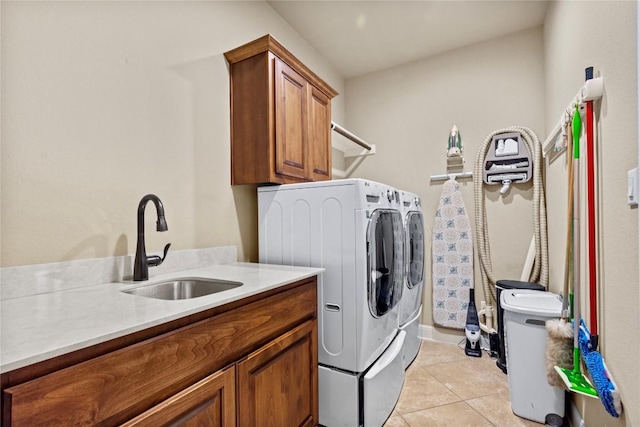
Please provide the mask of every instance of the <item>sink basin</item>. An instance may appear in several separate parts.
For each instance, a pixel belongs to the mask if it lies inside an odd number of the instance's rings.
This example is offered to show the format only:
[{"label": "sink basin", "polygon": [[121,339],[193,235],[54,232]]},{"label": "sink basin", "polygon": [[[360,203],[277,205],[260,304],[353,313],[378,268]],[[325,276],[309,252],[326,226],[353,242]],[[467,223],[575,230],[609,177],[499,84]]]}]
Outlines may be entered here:
[{"label": "sink basin", "polygon": [[175,280],[148,285],[121,291],[129,294],[151,298],[167,300],[176,300],[196,298],[221,292],[242,286],[242,283],[238,282],[199,278],[181,278]]}]

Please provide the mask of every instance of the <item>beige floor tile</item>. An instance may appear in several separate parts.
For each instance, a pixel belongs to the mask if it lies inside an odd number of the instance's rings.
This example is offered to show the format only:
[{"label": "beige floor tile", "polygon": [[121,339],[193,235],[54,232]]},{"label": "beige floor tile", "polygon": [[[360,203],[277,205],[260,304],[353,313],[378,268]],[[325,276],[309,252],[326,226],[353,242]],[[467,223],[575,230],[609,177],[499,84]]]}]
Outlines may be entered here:
[{"label": "beige floor tile", "polygon": [[399,400],[396,406],[395,411],[402,415],[406,413],[411,412],[460,401],[461,399],[454,393],[446,387],[432,375],[423,368],[419,366],[412,365],[408,370],[406,374],[405,381]]},{"label": "beige floor tile", "polygon": [[476,358],[468,357],[464,360],[461,360],[433,365],[424,366],[424,368],[438,380],[462,399],[464,400],[483,396],[500,392],[504,392],[508,393],[508,381],[506,376],[493,364],[493,360],[488,357]]},{"label": "beige floor tile", "polygon": [[387,421],[384,425],[384,427],[409,427],[409,426],[403,418],[399,415],[392,415]]},{"label": "beige floor tile", "polygon": [[476,426],[481,427],[538,427],[542,425],[512,414],[509,394],[508,379],[495,365],[495,360],[490,358],[484,352],[482,358],[476,358],[465,356],[463,348],[452,344],[429,341],[423,341],[419,355],[407,371],[402,392],[396,407],[384,427]]},{"label": "beige floor tile", "polygon": [[467,356],[464,355],[464,350],[454,344],[439,342],[424,340],[421,345],[420,351],[413,364],[416,364],[421,366],[453,361],[460,360],[464,360]]},{"label": "beige floor tile", "polygon": [[469,405],[464,402],[459,402],[451,404],[406,414],[402,416],[410,427],[471,427],[494,427],[491,423]]},{"label": "beige floor tile", "polygon": [[467,403],[486,418],[497,427],[539,427],[541,424],[516,416],[512,411],[508,394],[500,393],[490,395],[465,401]]}]

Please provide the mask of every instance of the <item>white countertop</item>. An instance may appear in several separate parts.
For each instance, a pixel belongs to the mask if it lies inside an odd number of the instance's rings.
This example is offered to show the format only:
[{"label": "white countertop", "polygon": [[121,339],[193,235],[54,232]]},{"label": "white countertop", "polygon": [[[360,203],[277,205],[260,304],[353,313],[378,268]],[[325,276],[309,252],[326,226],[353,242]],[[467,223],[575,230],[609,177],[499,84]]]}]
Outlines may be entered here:
[{"label": "white countertop", "polygon": [[[233,263],[188,270],[157,276],[146,282],[109,283],[64,291],[48,293],[1,301],[0,309],[0,372],[5,373],[38,362],[119,337],[228,303],[319,274],[325,269],[246,263]],[[242,282],[243,286],[215,294],[192,299],[170,301],[136,296],[120,292],[120,289],[128,288],[170,280],[179,277],[200,277]]]}]

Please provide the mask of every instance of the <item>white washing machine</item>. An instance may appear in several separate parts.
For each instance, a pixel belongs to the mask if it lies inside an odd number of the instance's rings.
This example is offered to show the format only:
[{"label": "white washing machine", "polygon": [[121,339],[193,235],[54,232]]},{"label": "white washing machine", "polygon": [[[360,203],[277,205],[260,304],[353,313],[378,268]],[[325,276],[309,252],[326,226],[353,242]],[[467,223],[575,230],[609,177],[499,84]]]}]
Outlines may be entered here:
[{"label": "white washing machine", "polygon": [[410,365],[419,352],[421,341],[419,334],[419,323],[422,310],[422,297],[424,285],[424,249],[425,245],[424,232],[424,221],[420,199],[416,194],[400,191],[402,200],[405,247],[405,272],[403,294],[399,306],[399,329],[406,332],[405,340],[402,351],[403,365],[405,369]]},{"label": "white washing machine", "polygon": [[402,352],[405,333],[398,333],[398,307],[403,285],[403,227],[399,193],[389,186],[361,179],[349,179],[258,188],[259,236],[259,259],[264,263],[322,267],[327,270],[319,277],[318,307],[320,424],[327,426],[382,426],[397,402],[404,379]]}]

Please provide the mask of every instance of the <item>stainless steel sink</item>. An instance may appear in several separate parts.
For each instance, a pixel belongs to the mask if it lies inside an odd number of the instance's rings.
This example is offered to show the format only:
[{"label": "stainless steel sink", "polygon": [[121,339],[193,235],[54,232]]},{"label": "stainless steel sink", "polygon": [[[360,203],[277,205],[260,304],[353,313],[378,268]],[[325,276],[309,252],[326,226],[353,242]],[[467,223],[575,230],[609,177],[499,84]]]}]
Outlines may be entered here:
[{"label": "stainless steel sink", "polygon": [[121,291],[129,294],[151,298],[167,300],[176,300],[196,298],[221,292],[242,286],[242,283],[238,282],[199,278],[181,278],[175,280],[128,289]]}]

